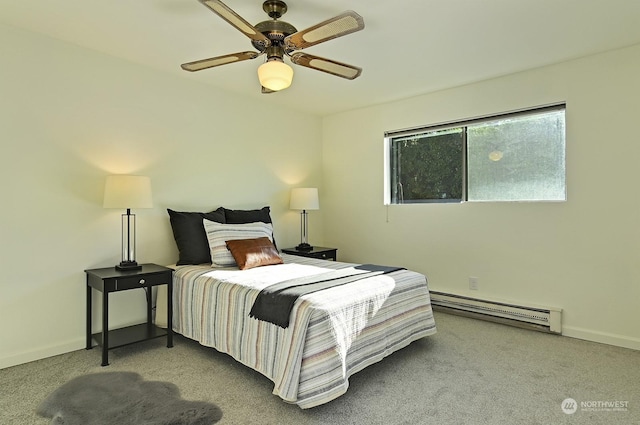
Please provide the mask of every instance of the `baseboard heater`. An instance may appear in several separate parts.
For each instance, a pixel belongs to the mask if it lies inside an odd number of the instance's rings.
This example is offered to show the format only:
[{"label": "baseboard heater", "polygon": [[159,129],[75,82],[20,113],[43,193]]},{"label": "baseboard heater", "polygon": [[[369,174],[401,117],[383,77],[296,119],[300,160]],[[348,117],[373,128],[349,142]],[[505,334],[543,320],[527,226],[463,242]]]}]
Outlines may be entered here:
[{"label": "baseboard heater", "polygon": [[480,299],[454,294],[431,291],[431,302],[434,309],[460,315],[522,327],[552,333],[561,334],[561,318],[562,310],[554,307],[526,306]]}]

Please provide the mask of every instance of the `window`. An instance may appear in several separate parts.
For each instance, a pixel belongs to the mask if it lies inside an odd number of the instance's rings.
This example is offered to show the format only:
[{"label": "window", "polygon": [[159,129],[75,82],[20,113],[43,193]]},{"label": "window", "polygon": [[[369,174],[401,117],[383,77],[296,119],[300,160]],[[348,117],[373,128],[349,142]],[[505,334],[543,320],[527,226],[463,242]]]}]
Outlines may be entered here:
[{"label": "window", "polygon": [[502,115],[411,130],[387,133],[385,139],[385,204],[412,203],[481,201],[566,201],[565,172],[565,105],[555,105],[548,107]]}]

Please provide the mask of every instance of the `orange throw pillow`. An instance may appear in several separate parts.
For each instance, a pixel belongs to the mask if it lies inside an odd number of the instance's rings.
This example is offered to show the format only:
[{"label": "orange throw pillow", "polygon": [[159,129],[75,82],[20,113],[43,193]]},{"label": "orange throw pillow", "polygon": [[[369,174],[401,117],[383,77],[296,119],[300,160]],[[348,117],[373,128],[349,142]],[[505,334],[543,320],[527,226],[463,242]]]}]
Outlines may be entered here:
[{"label": "orange throw pillow", "polygon": [[259,237],[261,238],[233,240],[226,241],[227,248],[231,253],[235,260],[238,267],[242,270],[268,265],[282,264],[283,260],[274,245],[268,237]]}]

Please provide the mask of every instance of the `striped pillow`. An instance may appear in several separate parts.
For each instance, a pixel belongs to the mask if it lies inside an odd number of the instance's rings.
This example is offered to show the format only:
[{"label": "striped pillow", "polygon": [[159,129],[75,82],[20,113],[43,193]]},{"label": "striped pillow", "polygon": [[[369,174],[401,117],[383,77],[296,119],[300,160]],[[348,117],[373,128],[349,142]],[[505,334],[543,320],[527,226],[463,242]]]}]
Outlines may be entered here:
[{"label": "striped pillow", "polygon": [[230,240],[253,239],[263,237],[268,237],[271,242],[273,242],[272,235],[273,231],[273,227],[271,223],[256,222],[252,223],[236,224],[223,224],[203,219],[204,226],[211,253],[212,267],[220,267],[235,266],[236,262],[231,253],[227,248],[226,241]]}]

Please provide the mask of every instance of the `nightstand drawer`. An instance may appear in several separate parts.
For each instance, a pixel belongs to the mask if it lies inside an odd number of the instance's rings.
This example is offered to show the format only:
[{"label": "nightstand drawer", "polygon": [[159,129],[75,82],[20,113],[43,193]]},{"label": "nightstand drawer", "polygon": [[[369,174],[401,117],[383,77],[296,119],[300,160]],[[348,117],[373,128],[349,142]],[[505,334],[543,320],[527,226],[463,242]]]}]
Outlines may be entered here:
[{"label": "nightstand drawer", "polygon": [[317,246],[310,250],[299,250],[295,248],[285,248],[281,251],[287,254],[299,256],[304,257],[320,259],[337,261],[337,248],[317,247]]},{"label": "nightstand drawer", "polygon": [[113,280],[113,285],[110,291],[118,291],[165,284],[167,284],[169,279],[171,279],[171,273],[161,274],[126,277],[120,277]]}]

